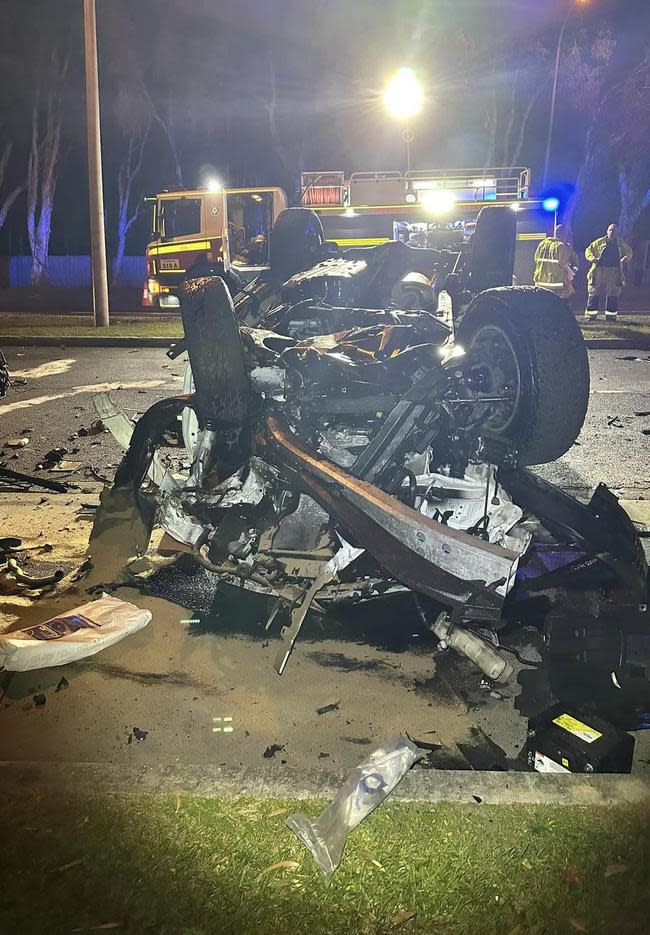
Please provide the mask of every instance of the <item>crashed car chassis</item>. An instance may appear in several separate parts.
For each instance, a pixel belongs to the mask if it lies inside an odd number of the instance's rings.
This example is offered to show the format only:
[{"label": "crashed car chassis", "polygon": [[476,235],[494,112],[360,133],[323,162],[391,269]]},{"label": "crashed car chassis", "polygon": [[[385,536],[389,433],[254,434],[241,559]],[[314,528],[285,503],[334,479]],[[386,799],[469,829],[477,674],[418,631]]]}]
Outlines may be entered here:
[{"label": "crashed car chassis", "polygon": [[[479,218],[472,251],[453,255],[392,244],[365,250],[338,251],[324,243],[317,218],[304,209],[291,209],[279,217],[271,239],[271,271],[232,297],[220,273],[187,281],[182,303],[185,337],[169,356],[189,352],[186,394],[154,404],[138,422],[111,491],[106,493],[91,537],[90,554],[95,554],[117,498],[126,496],[141,516],[136,550],[144,553],[154,521],[192,548],[197,561],[227,584],[242,586],[272,599],[267,627],[287,613],[275,667],[282,673],[307,611],[409,590],[420,596],[419,607],[437,637],[472,659],[492,679],[506,681],[513,669],[480,630],[497,630],[515,616],[520,572],[538,540],[562,542],[570,551],[561,568],[525,576],[524,589],[556,599],[558,587],[590,592],[591,620],[604,619],[613,605],[632,628],[646,628],[647,566],[634,526],[603,484],[587,506],[556,489],[524,467],[557,458],[573,443],[584,418],[589,390],[585,347],[576,322],[559,298],[542,290],[510,288],[514,233],[509,214],[496,207]],[[158,449],[180,420],[192,464],[188,477],[174,476],[155,464]],[[475,517],[469,526],[458,519],[465,514]]]}]

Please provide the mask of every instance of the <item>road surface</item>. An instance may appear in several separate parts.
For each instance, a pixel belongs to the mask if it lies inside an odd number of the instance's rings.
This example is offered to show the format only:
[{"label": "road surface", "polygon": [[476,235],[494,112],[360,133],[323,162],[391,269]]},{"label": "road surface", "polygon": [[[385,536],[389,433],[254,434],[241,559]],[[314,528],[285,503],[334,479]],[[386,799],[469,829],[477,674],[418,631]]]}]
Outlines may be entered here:
[{"label": "road surface", "polygon": [[[277,633],[263,630],[267,607],[241,595],[218,595],[204,575],[185,576],[172,571],[154,596],[123,588],[117,594],[151,609],[154,619],[146,629],[79,665],[0,677],[0,759],[148,763],[205,763],[273,769],[286,766],[349,769],[375,744],[404,729],[417,739],[442,745],[459,766],[456,742],[480,747],[480,727],[513,757],[525,740],[526,723],[512,707],[520,688],[516,681],[495,696],[480,687],[480,674],[446,655],[433,663],[434,641],[419,625],[408,601],[398,600],[385,606],[371,605],[335,620],[310,619],[282,678],[272,669]],[[91,396],[101,388],[134,418],[156,400],[181,389],[183,361],[168,362],[161,349],[64,348],[53,354],[53,348],[9,348],[7,354],[13,375],[25,380],[0,406],[2,461],[17,470],[32,472],[51,448],[67,446],[67,458],[83,465],[73,476],[81,490],[69,495],[10,493],[0,498],[0,534],[22,536],[37,568],[80,563],[92,518],[79,504],[96,501],[101,487],[94,475],[112,476],[121,454],[110,435],[77,436],[92,423]],[[591,352],[592,392],[587,422],[578,442],[562,460],[541,470],[549,479],[581,495],[602,480],[641,509],[650,497],[649,439],[650,421],[650,363],[648,352]],[[0,627],[34,624],[86,601],[81,589],[52,601],[35,602],[21,595],[5,596],[0,604]],[[645,769],[649,748],[643,738],[637,745],[636,769]],[[233,733],[212,731],[222,717],[233,717]],[[521,646],[534,654],[537,637],[523,632]],[[7,441],[28,437],[26,448],[7,447]],[[44,692],[47,704],[36,707],[33,696]],[[319,716],[315,710],[330,703],[339,706]],[[143,740],[134,739],[133,728],[148,732]],[[69,685],[55,691],[63,675]],[[275,744],[275,755],[263,756]]]}]

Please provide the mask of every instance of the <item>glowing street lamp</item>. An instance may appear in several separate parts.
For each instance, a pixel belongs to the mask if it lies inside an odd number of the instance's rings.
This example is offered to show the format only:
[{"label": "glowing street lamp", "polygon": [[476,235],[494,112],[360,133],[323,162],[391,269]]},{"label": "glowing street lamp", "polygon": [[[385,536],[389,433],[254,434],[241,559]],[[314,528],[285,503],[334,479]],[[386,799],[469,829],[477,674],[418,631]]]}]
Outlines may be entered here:
[{"label": "glowing street lamp", "polygon": [[422,109],[424,98],[424,91],[413,69],[409,68],[402,68],[396,73],[387,86],[384,96],[384,103],[387,110],[394,118],[402,122],[404,126],[402,137],[406,145],[407,176],[410,172],[411,160],[410,146],[414,139],[409,123]]}]

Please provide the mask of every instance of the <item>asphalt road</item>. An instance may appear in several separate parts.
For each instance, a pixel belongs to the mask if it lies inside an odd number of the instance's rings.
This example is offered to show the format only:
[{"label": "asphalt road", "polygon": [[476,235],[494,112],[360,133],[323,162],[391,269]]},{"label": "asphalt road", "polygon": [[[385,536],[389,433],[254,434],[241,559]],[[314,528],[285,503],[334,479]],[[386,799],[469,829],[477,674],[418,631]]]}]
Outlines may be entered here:
[{"label": "asphalt road", "polygon": [[[526,723],[512,707],[520,688],[516,681],[494,695],[480,686],[480,674],[447,655],[433,663],[434,641],[418,625],[411,607],[397,601],[380,608],[376,604],[334,620],[310,620],[282,678],[272,669],[277,633],[263,631],[266,608],[239,595],[213,595],[204,581],[179,576],[185,584],[176,602],[122,588],[118,594],[152,610],[154,620],[146,629],[79,665],[0,677],[0,759],[149,763],[224,763],[272,770],[280,766],[350,769],[374,744],[403,729],[417,739],[437,743],[457,757],[456,743],[482,746],[475,729],[482,728],[512,757],[524,743]],[[30,473],[50,449],[64,445],[82,466],[70,477],[82,488],[74,495],[5,494],[0,500],[1,535],[21,535],[30,548],[45,539],[55,547],[48,561],[71,561],[82,555],[90,524],[79,511],[79,502],[96,499],[100,486],[87,468],[110,478],[122,454],[110,435],[77,437],[93,421],[91,394],[105,388],[132,417],[182,385],[183,361],[169,363],[161,350],[62,349],[55,358],[51,348],[9,348],[7,355],[13,375],[25,379],[0,406],[0,462]],[[548,478],[582,494],[602,480],[630,500],[650,496],[649,436],[650,414],[650,363],[648,352],[591,352],[592,392],[587,423],[577,443],[559,463],[541,469]],[[0,601],[0,618],[5,627],[35,623],[85,602],[86,594],[72,591],[54,602],[7,598]],[[233,717],[233,733],[213,733],[214,717]],[[533,654],[536,638],[533,633],[522,633],[520,647]],[[637,769],[649,755],[643,737],[638,744]],[[7,441],[22,437],[30,439],[26,448],[8,448]],[[339,707],[319,716],[315,709],[332,702]],[[44,691],[47,703],[36,707],[32,696]],[[144,740],[133,739],[133,727],[148,731]],[[65,690],[54,691],[63,674],[69,683]],[[280,746],[274,756],[263,756],[272,743]]]},{"label": "asphalt road", "polygon": [[[13,437],[29,437],[29,445],[22,449],[4,450],[7,466],[30,473],[48,451],[55,447],[68,447],[69,459],[79,461],[109,476],[121,457],[120,449],[110,436],[72,437],[95,418],[91,405],[92,394],[106,388],[130,417],[137,417],[153,402],[181,389],[184,357],[169,363],[162,349],[90,348],[68,348],[7,348],[7,355],[13,375],[27,379],[26,385],[17,387],[0,406],[0,445]],[[642,433],[650,428],[650,416],[637,414],[650,411],[650,354],[646,351],[590,351],[592,390],[587,418],[577,444],[559,461],[540,470],[551,481],[568,489],[585,490],[602,481],[634,497],[650,488],[650,437]]]}]

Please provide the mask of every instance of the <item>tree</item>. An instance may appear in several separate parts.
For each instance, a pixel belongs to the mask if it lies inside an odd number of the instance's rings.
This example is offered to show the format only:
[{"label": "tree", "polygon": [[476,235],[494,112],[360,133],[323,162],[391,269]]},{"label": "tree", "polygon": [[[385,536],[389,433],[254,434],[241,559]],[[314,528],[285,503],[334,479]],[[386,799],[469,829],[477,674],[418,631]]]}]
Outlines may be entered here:
[{"label": "tree", "polygon": [[52,214],[57,178],[57,170],[60,152],[65,84],[70,58],[69,54],[62,55],[55,45],[51,53],[45,76],[37,83],[31,116],[31,140],[27,176],[27,229],[33,261],[31,279],[32,285],[38,285],[47,280],[47,272],[52,221]]},{"label": "tree", "polygon": [[[17,185],[12,188],[4,195],[0,195],[0,230],[2,230],[12,206],[22,191],[24,187],[23,185]],[[13,141],[7,141],[0,155],[0,192],[2,192],[5,177],[10,160],[13,148]]]},{"label": "tree", "polygon": [[650,203],[650,165],[648,159],[643,156],[650,151],[650,49],[644,58],[633,70],[611,93],[611,113],[614,118],[610,145],[619,180],[620,208],[619,225],[623,234],[630,236],[637,220],[642,212]]},{"label": "tree", "polygon": [[574,195],[565,213],[564,223],[571,228],[578,212],[582,212],[595,190],[609,189],[611,207],[607,213],[612,217],[614,201],[618,201],[620,227],[623,234],[630,236],[637,219],[650,202],[650,165],[643,155],[650,147],[650,49],[645,50],[640,60],[631,64],[626,61],[624,69],[614,74],[616,39],[609,30],[601,30],[592,41],[575,42],[567,58],[563,78],[568,97],[576,112],[590,115],[585,135],[583,155],[577,176]]},{"label": "tree", "polygon": [[115,103],[115,115],[122,134],[122,154],[117,173],[117,222],[116,227],[117,243],[112,272],[112,281],[114,285],[119,279],[126,247],[126,239],[129,232],[138,219],[142,203],[142,192],[137,192],[134,208],[131,207],[132,193],[133,187],[142,170],[145,149],[151,126],[151,113],[144,98],[135,96],[130,88],[123,84],[118,94]]}]

